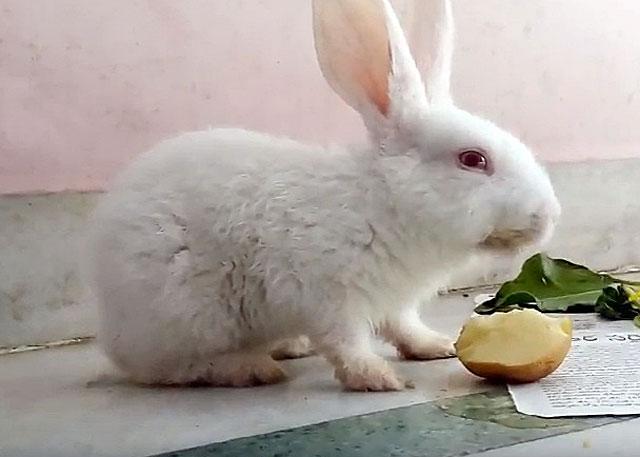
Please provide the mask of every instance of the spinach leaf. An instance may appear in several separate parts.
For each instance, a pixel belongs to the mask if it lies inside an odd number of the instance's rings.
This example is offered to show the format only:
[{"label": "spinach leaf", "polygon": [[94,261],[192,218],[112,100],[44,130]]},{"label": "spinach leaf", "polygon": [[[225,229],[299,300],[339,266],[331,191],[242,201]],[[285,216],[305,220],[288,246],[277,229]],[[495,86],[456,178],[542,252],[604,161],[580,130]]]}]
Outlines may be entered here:
[{"label": "spinach leaf", "polygon": [[498,311],[505,311],[519,307],[532,307],[544,312],[593,312],[598,298],[602,293],[604,288],[621,282],[608,275],[596,273],[587,268],[564,259],[553,259],[542,253],[538,253],[525,261],[518,276],[514,280],[504,283],[497,293],[495,297],[479,305],[475,311],[479,314],[488,314]]},{"label": "spinach leaf", "polygon": [[595,311],[605,318],[613,320],[628,319],[633,319],[640,314],[639,310],[632,304],[627,293],[625,286],[619,285],[606,287],[598,298],[595,305]]},{"label": "spinach leaf", "polygon": [[601,295],[596,302],[595,311],[605,318],[614,320],[627,319],[633,319],[634,324],[640,328],[640,292],[637,290],[627,285],[618,284],[617,286],[610,286],[604,289]]}]

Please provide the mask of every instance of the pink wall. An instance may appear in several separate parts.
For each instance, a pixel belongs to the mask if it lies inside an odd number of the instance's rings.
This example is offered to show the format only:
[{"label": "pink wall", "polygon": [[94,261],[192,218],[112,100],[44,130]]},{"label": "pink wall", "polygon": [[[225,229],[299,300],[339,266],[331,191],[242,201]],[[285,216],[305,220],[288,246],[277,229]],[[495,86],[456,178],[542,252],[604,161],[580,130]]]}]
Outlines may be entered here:
[{"label": "pink wall", "polygon": [[[82,0],[0,0],[0,193],[101,188],[126,161],[159,140],[180,131],[230,123],[321,142],[362,138],[360,120],[332,94],[322,79],[314,59],[309,0],[116,0],[87,2]],[[459,31],[454,80],[455,96],[463,106],[486,115],[517,132],[546,159],[555,161],[640,156],[640,2],[633,0],[453,0]]]}]

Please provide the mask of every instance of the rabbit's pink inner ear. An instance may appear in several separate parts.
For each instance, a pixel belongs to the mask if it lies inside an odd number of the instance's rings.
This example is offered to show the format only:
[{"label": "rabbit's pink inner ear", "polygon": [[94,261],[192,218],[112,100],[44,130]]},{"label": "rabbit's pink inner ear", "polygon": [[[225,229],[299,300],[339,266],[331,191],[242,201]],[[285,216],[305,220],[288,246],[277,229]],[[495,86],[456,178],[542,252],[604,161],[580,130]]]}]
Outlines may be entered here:
[{"label": "rabbit's pink inner ear", "polygon": [[375,105],[379,112],[386,117],[388,113],[390,102],[388,86],[388,77],[383,81],[367,72],[363,72],[362,74],[356,77],[359,82],[360,87],[362,87],[367,95],[367,97],[372,104]]},{"label": "rabbit's pink inner ear", "polygon": [[314,0],[313,5],[315,43],[319,64],[324,75],[331,87],[351,106],[363,114],[367,114],[373,106],[379,113],[386,116],[390,107],[389,84],[391,61],[385,13],[380,0]]}]

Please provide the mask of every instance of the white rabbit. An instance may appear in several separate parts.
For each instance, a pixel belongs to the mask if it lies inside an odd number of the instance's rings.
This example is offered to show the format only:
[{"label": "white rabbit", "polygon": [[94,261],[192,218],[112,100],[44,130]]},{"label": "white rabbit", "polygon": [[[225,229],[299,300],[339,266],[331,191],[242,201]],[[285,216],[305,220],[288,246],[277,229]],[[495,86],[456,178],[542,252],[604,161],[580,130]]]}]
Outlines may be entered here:
[{"label": "white rabbit", "polygon": [[90,263],[91,283],[101,310],[100,340],[110,358],[136,382],[176,384],[197,382],[223,386],[244,386],[281,381],[286,375],[269,353],[272,343],[304,334],[335,369],[335,375],[347,389],[379,391],[403,389],[404,383],[386,362],[372,350],[371,339],[376,332],[394,345],[405,359],[428,359],[453,355],[452,340],[428,328],[419,318],[418,303],[446,283],[451,273],[484,253],[510,255],[546,241],[561,211],[548,177],[524,144],[491,123],[455,107],[448,92],[452,47],[452,16],[449,2],[434,2],[441,14],[433,19],[437,40],[426,74],[426,91],[399,22],[387,0],[314,0],[313,7],[316,47],[321,69],[332,88],[362,116],[370,134],[370,145],[360,149],[327,149],[236,128],[188,133],[162,143],[139,158],[119,176],[97,209],[92,226]]}]

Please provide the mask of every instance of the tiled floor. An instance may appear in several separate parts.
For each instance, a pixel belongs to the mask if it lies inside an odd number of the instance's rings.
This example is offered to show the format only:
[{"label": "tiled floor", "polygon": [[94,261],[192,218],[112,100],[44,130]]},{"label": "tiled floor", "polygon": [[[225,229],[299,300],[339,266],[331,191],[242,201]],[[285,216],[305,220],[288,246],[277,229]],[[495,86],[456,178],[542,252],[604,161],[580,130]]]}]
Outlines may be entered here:
[{"label": "tiled floor", "polygon": [[[128,385],[120,381],[93,343],[54,349],[0,356],[0,457],[145,456],[282,430],[411,405],[425,404],[437,422],[444,414],[433,401],[494,389],[468,374],[455,359],[416,363],[393,361],[401,373],[415,382],[416,389],[398,393],[376,394],[344,393],[333,379],[328,365],[318,357],[286,362],[292,380],[282,385],[243,390],[198,388],[145,388]],[[608,436],[599,431],[611,429],[628,436],[629,428],[640,430],[640,424],[623,423],[589,431],[592,435],[564,435],[514,447],[520,453],[536,451],[552,442],[555,449],[570,449],[589,450],[583,441],[591,438],[594,450]],[[440,317],[431,320],[433,326],[454,335],[473,308],[472,298],[452,296],[438,299],[425,314]],[[476,451],[526,441],[520,431],[519,439],[510,437],[494,443],[489,447],[472,447]],[[460,419],[458,424],[477,434],[472,419]],[[565,432],[602,424],[596,421],[580,427],[566,428]],[[408,409],[409,417],[423,417],[421,411]],[[393,351],[381,346],[381,351],[394,360]],[[532,432],[531,439],[557,434],[538,435]],[[502,456],[501,451],[492,451],[488,455]],[[321,452],[317,455],[338,455]],[[395,455],[413,455],[399,452]],[[455,440],[454,434],[446,439]]]},{"label": "tiled floor", "polygon": [[572,433],[559,435],[541,440],[528,442],[507,447],[500,448],[477,454],[473,457],[525,457],[529,455],[544,455],[558,457],[635,457],[639,455],[637,437],[640,430],[640,419],[635,419]]}]

